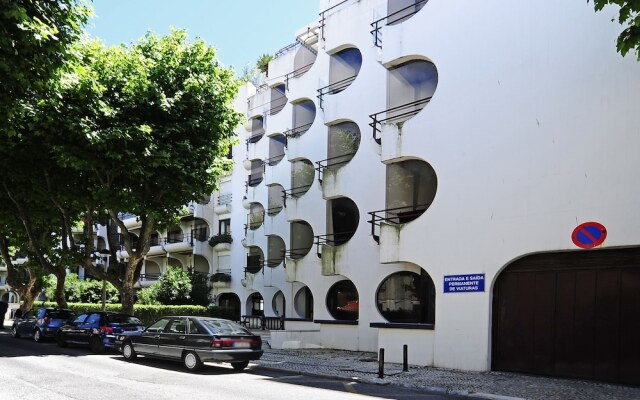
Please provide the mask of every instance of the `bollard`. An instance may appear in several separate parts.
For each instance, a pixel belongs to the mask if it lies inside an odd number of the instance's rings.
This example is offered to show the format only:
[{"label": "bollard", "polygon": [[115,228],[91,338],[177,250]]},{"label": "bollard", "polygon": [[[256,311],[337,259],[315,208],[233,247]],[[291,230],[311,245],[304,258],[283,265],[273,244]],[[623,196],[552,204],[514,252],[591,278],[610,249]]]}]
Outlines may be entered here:
[{"label": "bollard", "polygon": [[379,365],[378,378],[384,378],[384,348],[380,348],[379,351]]},{"label": "bollard", "polygon": [[404,344],[403,347],[403,372],[407,372],[408,370],[408,345]]}]

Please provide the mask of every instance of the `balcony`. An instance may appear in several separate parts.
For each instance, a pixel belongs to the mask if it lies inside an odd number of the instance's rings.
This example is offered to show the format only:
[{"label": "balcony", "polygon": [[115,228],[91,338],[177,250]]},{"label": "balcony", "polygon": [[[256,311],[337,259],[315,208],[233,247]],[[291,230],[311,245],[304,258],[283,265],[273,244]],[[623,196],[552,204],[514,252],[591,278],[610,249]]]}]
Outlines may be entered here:
[{"label": "balcony", "polygon": [[214,212],[218,215],[224,214],[231,213],[232,207],[231,209],[232,199],[232,193],[220,193],[218,196],[217,202],[214,208]]},{"label": "balcony", "polygon": [[381,125],[384,124],[402,123],[419,113],[431,99],[431,97],[427,97],[416,101],[382,111],[369,116],[372,120],[369,124],[373,130],[373,137],[377,144],[382,144],[382,139],[378,135],[381,131]]},{"label": "balcony", "polygon": [[[377,47],[382,48],[382,34],[381,29],[383,25],[391,25],[402,22],[414,15],[429,1],[427,0],[417,0],[412,4],[397,10],[392,10],[390,14],[375,21],[370,24],[372,28],[370,32],[373,36],[374,45]],[[391,8],[392,0],[389,0],[389,5]]]},{"label": "balcony", "polygon": [[160,279],[161,275],[162,274],[140,274],[140,276],[138,282],[140,287],[148,287],[152,285]]},{"label": "balcony", "polygon": [[371,218],[368,222],[371,224],[371,235],[379,245],[381,241],[380,228],[382,223],[389,225],[401,225],[407,223],[416,219],[424,213],[431,204],[431,203],[427,204],[423,204],[392,208],[378,211],[368,212]]},{"label": "balcony", "polygon": [[219,270],[215,273],[211,275],[210,280],[214,288],[229,288],[231,285],[232,276],[231,275],[231,269],[226,269],[224,270]]}]

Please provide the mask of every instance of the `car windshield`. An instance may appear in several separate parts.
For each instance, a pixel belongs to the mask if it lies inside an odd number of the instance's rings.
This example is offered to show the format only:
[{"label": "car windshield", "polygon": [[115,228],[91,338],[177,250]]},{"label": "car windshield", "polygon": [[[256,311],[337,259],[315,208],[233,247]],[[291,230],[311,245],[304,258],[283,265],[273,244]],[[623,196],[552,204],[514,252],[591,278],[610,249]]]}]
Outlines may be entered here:
[{"label": "car windshield", "polygon": [[200,321],[216,334],[226,335],[241,334],[251,334],[251,332],[245,328],[231,321],[223,320],[206,319]]},{"label": "car windshield", "polygon": [[141,321],[136,317],[124,314],[112,314],[108,316],[110,323],[123,324],[130,324],[143,325]]},{"label": "car windshield", "polygon": [[65,310],[54,310],[50,311],[49,316],[52,319],[65,319],[65,320],[74,318],[75,314],[73,312]]}]

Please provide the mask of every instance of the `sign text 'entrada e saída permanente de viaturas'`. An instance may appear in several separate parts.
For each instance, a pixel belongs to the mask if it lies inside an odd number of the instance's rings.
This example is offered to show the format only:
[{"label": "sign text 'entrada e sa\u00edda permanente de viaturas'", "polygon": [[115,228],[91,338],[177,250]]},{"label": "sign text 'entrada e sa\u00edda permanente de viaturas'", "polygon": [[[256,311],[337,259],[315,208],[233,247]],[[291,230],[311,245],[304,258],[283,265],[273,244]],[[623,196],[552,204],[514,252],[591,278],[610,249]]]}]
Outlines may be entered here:
[{"label": "sign text 'entrada e sa\u00edda permanente de viaturas'", "polygon": [[444,276],[444,293],[463,292],[484,292],[485,280],[485,274],[470,274],[468,275],[452,275]]}]

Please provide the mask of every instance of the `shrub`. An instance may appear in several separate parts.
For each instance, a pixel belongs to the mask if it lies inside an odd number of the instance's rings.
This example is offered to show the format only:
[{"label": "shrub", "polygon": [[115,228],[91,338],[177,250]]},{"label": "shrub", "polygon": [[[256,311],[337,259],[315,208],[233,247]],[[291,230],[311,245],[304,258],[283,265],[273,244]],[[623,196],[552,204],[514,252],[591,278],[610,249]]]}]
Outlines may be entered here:
[{"label": "shrub", "polygon": [[[78,275],[74,273],[66,275],[64,289],[65,297],[68,302],[87,303],[101,302],[103,281],[89,278],[79,279]],[[119,304],[119,294],[117,289],[110,282],[106,282],[106,303]],[[50,275],[48,287],[45,290],[45,294],[48,299],[54,299],[55,286],[57,280],[54,275]]]},{"label": "shrub", "polygon": [[160,277],[159,285],[157,291],[157,299],[161,304],[168,305],[190,304],[192,287],[191,279],[188,273],[179,267],[169,267],[167,271]]},{"label": "shrub", "polygon": [[221,243],[232,243],[233,239],[230,233],[222,233],[217,235],[212,236],[209,240],[209,245],[213,247],[218,244]]}]

